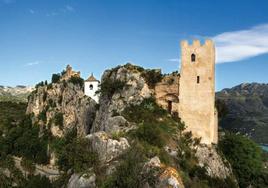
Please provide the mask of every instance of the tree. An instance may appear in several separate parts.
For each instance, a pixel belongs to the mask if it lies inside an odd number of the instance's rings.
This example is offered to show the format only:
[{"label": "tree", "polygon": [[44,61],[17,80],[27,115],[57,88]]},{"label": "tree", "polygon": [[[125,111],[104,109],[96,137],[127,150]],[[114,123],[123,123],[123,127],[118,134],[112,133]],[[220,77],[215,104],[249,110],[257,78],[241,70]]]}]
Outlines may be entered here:
[{"label": "tree", "polygon": [[253,181],[257,179],[257,178],[260,174],[262,169],[262,160],[261,156],[262,152],[258,145],[251,140],[245,137],[240,135],[236,135],[231,133],[227,133],[223,140],[222,139],[219,143],[219,147],[227,159],[231,164],[233,168],[235,174],[238,179],[238,180],[240,187],[248,187],[248,186],[253,184]]},{"label": "tree", "polygon": [[61,75],[60,77],[60,74],[53,74],[52,77],[52,83],[57,83],[60,79]]}]

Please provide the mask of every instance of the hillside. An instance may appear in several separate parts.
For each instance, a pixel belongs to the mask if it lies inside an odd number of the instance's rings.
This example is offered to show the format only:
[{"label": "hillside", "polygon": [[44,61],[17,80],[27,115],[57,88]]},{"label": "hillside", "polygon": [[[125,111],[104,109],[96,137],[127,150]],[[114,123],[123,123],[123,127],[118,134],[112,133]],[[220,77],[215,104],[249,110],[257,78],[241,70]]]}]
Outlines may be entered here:
[{"label": "hillside", "polygon": [[220,126],[223,128],[237,133],[238,132],[248,136],[258,143],[263,144],[268,144],[268,84],[250,83],[245,83],[229,89],[224,89],[216,94],[217,99],[224,101],[227,108],[227,113],[225,117],[220,121]]},{"label": "hillside", "polygon": [[[3,117],[10,113],[16,121],[9,121],[0,128],[0,187],[7,187],[90,188],[179,188],[190,187],[234,188],[252,185],[263,187],[267,185],[266,181],[268,176],[263,170],[262,152],[255,143],[247,138],[228,135],[220,140],[219,145],[208,146],[200,143],[200,138],[193,138],[192,133],[186,131],[184,123],[176,116],[170,114],[155,103],[153,84],[160,79],[146,79],[156,76],[162,76],[157,72],[128,64],[110,69],[105,71],[101,79],[99,104],[83,93],[83,79],[78,76],[68,75],[65,71],[58,74],[53,74],[51,82],[40,82],[28,98],[26,114],[22,116],[26,106],[7,105],[7,109],[0,111]],[[10,112],[17,108],[18,117]],[[234,149],[230,153],[230,148]]]},{"label": "hillside", "polygon": [[0,86],[0,101],[4,101],[21,102],[27,102],[27,99],[28,95],[35,89],[32,87],[19,85],[15,87],[4,86]]}]

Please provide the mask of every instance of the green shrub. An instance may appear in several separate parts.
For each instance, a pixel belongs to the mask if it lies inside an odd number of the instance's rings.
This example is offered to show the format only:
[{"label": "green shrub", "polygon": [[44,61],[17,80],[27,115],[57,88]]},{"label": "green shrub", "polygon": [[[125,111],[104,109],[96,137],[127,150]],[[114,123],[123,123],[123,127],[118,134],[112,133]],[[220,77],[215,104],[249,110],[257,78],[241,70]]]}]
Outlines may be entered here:
[{"label": "green shrub", "polygon": [[101,93],[101,95],[106,96],[109,98],[111,98],[112,97],[114,93],[118,92],[123,89],[126,84],[126,81],[117,80],[117,79],[115,80],[108,78],[104,80],[103,81],[100,85],[100,90],[96,92],[99,93]]},{"label": "green shrub", "polygon": [[63,113],[59,112],[57,112],[54,117],[54,121],[55,125],[59,126],[59,127],[62,131],[63,127],[63,122],[64,124],[63,120],[64,121]]},{"label": "green shrub", "polygon": [[154,88],[156,84],[157,83],[161,81],[162,79],[162,75],[160,71],[154,70],[147,70],[142,73],[142,77],[143,77],[150,88]]},{"label": "green shrub", "polygon": [[60,80],[61,76],[60,74],[53,74],[52,77],[51,81],[52,83],[56,83]]},{"label": "green shrub", "polygon": [[149,122],[153,122],[157,121],[156,117],[162,117],[167,115],[167,112],[163,109],[157,105],[154,98],[146,98],[148,99],[144,99],[142,103],[139,105],[131,105],[125,108],[125,109],[122,114],[128,121],[137,122],[135,123],[140,123],[145,121]]},{"label": "green shrub", "polygon": [[44,110],[39,113],[38,118],[40,120],[44,122],[45,124],[47,122],[47,118],[46,113],[47,112],[45,108]]},{"label": "green shrub", "polygon": [[109,177],[106,180],[102,185],[101,187],[104,188],[109,188],[113,187],[122,188],[134,188],[141,187],[142,179],[141,174],[142,168],[144,164],[146,158],[143,154],[143,151],[142,146],[138,145],[134,145],[131,149],[122,156],[122,161],[118,167],[117,167],[115,172]]},{"label": "green shrub", "polygon": [[246,187],[250,185],[257,179],[260,174],[262,167],[261,150],[259,146],[251,140],[243,136],[229,133],[219,142],[219,147],[227,159],[231,164],[233,168],[233,170],[238,180],[240,187]]},{"label": "green shrub", "polygon": [[56,152],[56,154],[58,158],[57,164],[58,164],[60,170],[62,170],[66,172],[70,169],[73,169],[76,173],[83,172],[87,170],[91,167],[96,167],[98,164],[98,157],[96,153],[92,151],[91,145],[87,139],[78,138],[77,139],[75,135],[76,135],[75,131],[70,131],[64,138],[60,138],[54,139],[53,144],[52,142],[52,147]]},{"label": "green shrub", "polygon": [[36,90],[39,86],[40,87],[44,86],[44,82],[42,81],[37,84],[35,86]]},{"label": "green shrub", "polygon": [[82,78],[74,76],[73,76],[67,81],[69,82],[75,84],[73,85],[78,85],[82,88],[84,85],[84,80]]},{"label": "green shrub", "polygon": [[164,133],[164,131],[158,126],[160,125],[155,124],[143,123],[145,124],[141,124],[132,134],[135,138],[141,141],[144,141],[150,144],[151,145],[156,146],[161,148],[162,147],[166,144],[166,141],[165,136],[169,136]]},{"label": "green shrub", "polygon": [[34,175],[30,176],[29,176],[27,181],[18,187],[31,188],[52,188],[52,185],[50,181],[47,177],[39,175],[34,176]]}]

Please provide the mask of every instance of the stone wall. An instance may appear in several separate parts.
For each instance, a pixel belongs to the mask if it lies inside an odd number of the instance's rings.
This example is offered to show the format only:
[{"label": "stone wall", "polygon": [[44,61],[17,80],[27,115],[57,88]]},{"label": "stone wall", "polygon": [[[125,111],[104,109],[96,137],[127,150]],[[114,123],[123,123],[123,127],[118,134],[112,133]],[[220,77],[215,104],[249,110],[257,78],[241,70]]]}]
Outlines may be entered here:
[{"label": "stone wall", "polygon": [[171,112],[172,113],[178,113],[179,95],[179,77],[178,73],[172,73],[174,74],[165,75],[161,82],[157,83],[154,89],[155,93],[156,102],[163,108]]}]

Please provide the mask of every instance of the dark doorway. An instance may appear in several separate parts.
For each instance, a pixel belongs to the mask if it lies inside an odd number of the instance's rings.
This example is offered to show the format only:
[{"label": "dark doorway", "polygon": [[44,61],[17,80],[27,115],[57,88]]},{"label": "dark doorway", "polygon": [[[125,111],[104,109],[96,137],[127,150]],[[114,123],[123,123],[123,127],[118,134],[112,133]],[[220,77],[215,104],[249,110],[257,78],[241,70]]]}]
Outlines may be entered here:
[{"label": "dark doorway", "polygon": [[172,101],[168,101],[168,111],[171,115],[172,109]]}]

